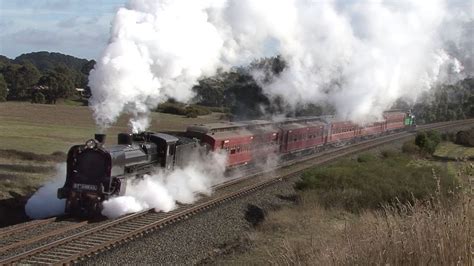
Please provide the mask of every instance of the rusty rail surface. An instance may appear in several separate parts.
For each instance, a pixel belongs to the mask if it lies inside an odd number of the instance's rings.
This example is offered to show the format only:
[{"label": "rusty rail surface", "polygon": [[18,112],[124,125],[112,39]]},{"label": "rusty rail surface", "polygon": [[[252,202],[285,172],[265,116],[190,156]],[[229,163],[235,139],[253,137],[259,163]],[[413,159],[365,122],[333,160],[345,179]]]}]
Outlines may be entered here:
[{"label": "rusty rail surface", "polygon": [[[207,198],[203,202],[192,205],[186,205],[176,210],[167,213],[157,212],[150,210],[132,214],[110,221],[98,226],[43,245],[5,259],[0,260],[0,265],[19,264],[52,264],[56,265],[73,263],[133,239],[181,220],[186,219],[205,210],[256,191],[268,186],[299,174],[307,168],[378,146],[411,136],[415,133],[402,132],[362,142],[343,148],[331,150],[326,153],[302,160],[290,173],[263,180],[254,178],[255,182],[241,189],[219,196],[211,196]],[[474,123],[473,120],[431,124],[431,125],[417,127],[419,129],[438,129]],[[239,181],[234,180],[221,186],[226,187]],[[261,175],[265,173],[257,173]]]}]

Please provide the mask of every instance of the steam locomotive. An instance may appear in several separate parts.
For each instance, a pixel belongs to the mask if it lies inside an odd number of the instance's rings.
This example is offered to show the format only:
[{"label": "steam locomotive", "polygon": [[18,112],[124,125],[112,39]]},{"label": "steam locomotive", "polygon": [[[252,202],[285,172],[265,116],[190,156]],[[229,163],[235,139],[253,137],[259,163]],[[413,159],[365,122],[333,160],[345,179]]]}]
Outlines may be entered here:
[{"label": "steam locomotive", "polygon": [[329,116],[290,118],[277,122],[262,120],[212,123],[189,126],[185,132],[171,134],[150,132],[144,132],[137,134],[119,133],[117,145],[105,146],[105,134],[96,134],[94,139],[90,139],[84,144],[74,146],[68,151],[66,180],[64,186],[58,189],[58,199],[66,199],[65,213],[83,216],[95,216],[100,214],[102,202],[112,197],[125,195],[127,180],[141,177],[157,168],[171,171],[175,168],[183,168],[191,160],[191,156],[197,154],[202,155],[211,151],[224,151],[227,155],[227,170],[242,167],[249,167],[266,157],[276,155],[281,159],[309,154],[334,146],[340,146],[360,140],[403,130],[412,130],[416,126],[414,117],[410,112],[384,112],[384,120],[361,126]]}]

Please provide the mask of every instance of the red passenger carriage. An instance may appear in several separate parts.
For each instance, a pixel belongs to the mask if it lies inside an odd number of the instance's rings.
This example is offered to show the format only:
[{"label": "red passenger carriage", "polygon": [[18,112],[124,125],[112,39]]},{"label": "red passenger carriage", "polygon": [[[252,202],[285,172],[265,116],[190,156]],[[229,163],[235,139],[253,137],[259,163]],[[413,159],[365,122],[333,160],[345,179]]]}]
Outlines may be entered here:
[{"label": "red passenger carriage", "polygon": [[344,143],[348,142],[352,140],[358,136],[357,131],[358,133],[358,126],[352,122],[348,121],[332,120],[334,121],[330,121],[330,127],[328,131],[327,144],[331,144]]},{"label": "red passenger carriage", "polygon": [[388,131],[396,130],[401,129],[405,127],[404,122],[406,114],[403,112],[385,112],[384,115],[383,115],[386,121],[386,125],[385,130]]}]

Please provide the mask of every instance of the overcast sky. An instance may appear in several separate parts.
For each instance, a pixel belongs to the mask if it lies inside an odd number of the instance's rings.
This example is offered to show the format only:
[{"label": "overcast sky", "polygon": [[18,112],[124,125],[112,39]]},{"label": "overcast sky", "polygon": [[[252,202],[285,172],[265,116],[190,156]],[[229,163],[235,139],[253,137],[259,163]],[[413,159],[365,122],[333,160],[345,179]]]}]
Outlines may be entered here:
[{"label": "overcast sky", "polygon": [[40,51],[60,52],[82,58],[97,59],[107,43],[111,21],[117,9],[125,4],[126,0],[0,0],[0,54],[10,58],[14,58],[24,53]]}]

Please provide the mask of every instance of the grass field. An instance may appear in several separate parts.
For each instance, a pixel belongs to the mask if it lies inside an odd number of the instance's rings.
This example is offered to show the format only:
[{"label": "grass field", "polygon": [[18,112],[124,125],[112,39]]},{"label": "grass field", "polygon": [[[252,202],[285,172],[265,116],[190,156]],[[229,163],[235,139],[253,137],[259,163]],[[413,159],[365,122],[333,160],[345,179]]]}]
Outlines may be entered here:
[{"label": "grass field", "polygon": [[[84,106],[77,106],[65,104],[51,105],[33,104],[21,102],[5,102],[0,104],[0,138],[1,142],[0,153],[0,200],[17,196],[27,195],[35,190],[43,183],[54,175],[54,165],[65,160],[65,154],[72,145],[83,143],[88,139],[93,137],[97,130],[90,109]],[[214,122],[219,120],[220,114],[216,113],[196,118],[188,118],[181,116],[158,113],[152,113],[152,131],[184,130],[189,124]],[[128,117],[124,116],[119,119],[116,125],[107,130],[107,144],[116,143],[116,133],[128,131]],[[33,154],[26,154],[21,152],[30,152]],[[54,152],[58,156],[51,156]]]},{"label": "grass field", "polygon": [[460,145],[455,144],[451,142],[443,142],[438,145],[438,146],[434,154],[434,156],[442,158],[451,159],[467,159],[474,158],[474,147],[467,147]]},{"label": "grass field", "polygon": [[[66,152],[69,147],[74,144],[82,143],[93,136],[97,131],[93,118],[92,113],[88,107],[82,106],[58,105],[48,105],[12,102],[0,103],[0,138],[2,141],[2,145],[1,149],[13,149],[21,151],[28,151],[41,154],[49,154],[56,151]],[[151,130],[157,131],[176,130],[184,130],[186,126],[195,123],[204,123],[218,121],[220,114],[213,114],[192,119],[181,116],[158,113],[152,113],[152,125]],[[122,116],[119,120],[116,125],[107,130],[108,138],[107,143],[114,143],[118,132],[128,131],[128,117]]]}]

